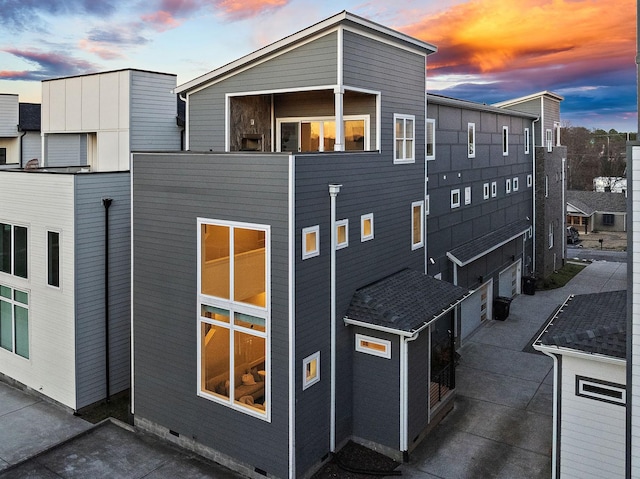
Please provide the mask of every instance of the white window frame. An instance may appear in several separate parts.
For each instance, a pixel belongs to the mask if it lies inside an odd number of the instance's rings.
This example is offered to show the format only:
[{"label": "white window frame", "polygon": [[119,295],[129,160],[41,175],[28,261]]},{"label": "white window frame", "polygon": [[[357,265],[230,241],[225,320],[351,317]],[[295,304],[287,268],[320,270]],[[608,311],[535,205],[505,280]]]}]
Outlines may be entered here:
[{"label": "white window frame", "polygon": [[519,190],[519,177],[514,177],[512,181],[512,187],[514,192],[515,192]]},{"label": "white window frame", "polygon": [[[319,225],[314,225],[314,226],[303,228],[302,233],[302,258],[303,260],[318,256],[319,256],[320,252],[320,244]],[[307,251],[307,244],[306,240],[308,234],[314,234],[316,238],[316,248],[312,250]]]},{"label": "white window frame", "polygon": [[549,248],[550,249],[552,249],[554,245],[554,224],[552,220],[549,224],[548,238]]},{"label": "white window frame", "polygon": [[559,122],[554,122],[555,141],[555,145],[557,146],[561,146],[561,137],[560,139],[561,131],[561,126]]},{"label": "white window frame", "polygon": [[[320,381],[320,350],[303,359],[302,374],[302,380],[303,390],[307,389]],[[315,375],[311,377],[307,377],[307,369],[308,365],[312,364],[315,363]]]},{"label": "white window frame", "polygon": [[[0,347],[0,355],[3,353],[7,353],[12,355],[12,357],[17,357],[29,361],[31,350],[31,317],[29,304],[31,301],[31,291],[20,288],[15,288],[6,284],[0,284],[1,287],[7,288],[10,292],[10,299],[0,295],[0,301],[10,304],[11,314],[11,351],[3,347]],[[25,309],[27,312],[27,356],[25,356],[16,352],[16,306]],[[16,291],[27,295],[27,302],[26,304],[15,299],[16,297]]]},{"label": "white window frame", "polygon": [[[336,221],[334,235],[335,233],[335,240],[336,250],[342,249],[348,247],[349,241],[349,236],[348,219],[344,219]],[[339,230],[344,228],[345,234],[345,241],[341,242],[339,240]]]},{"label": "white window frame", "polygon": [[[434,160],[436,153],[436,138],[435,119],[427,118],[425,122],[425,146],[426,144],[425,153],[425,160]],[[431,137],[431,154],[428,153],[429,147],[429,137]]]},{"label": "white window frame", "polygon": [[497,182],[495,181],[494,180],[491,184],[491,197],[493,198],[497,197]]},{"label": "white window frame", "polygon": [[553,148],[553,131],[550,129],[546,129],[546,144],[547,152],[552,152]]},{"label": "white window frame", "polygon": [[[391,348],[391,341],[373,337],[357,333],[355,336],[355,351],[387,359],[391,359],[392,355]],[[374,348],[367,347],[364,343],[371,343],[384,348],[383,352]]]},{"label": "white window frame", "polygon": [[503,156],[508,156],[509,152],[509,131],[508,126],[503,126],[502,133],[502,152]]},{"label": "white window frame", "polygon": [[[374,217],[373,213],[369,213],[361,216],[361,242],[368,241],[374,239]],[[366,235],[364,234],[365,229],[365,225],[367,221],[370,223],[370,234]]]},{"label": "white window frame", "polygon": [[[45,238],[46,250],[45,254],[46,268],[47,286],[51,288],[57,289],[61,289],[62,283],[62,235],[59,230],[51,229],[47,229],[45,233],[46,237]],[[50,265],[49,260],[50,252],[49,233],[53,233],[58,235],[58,285],[54,285],[50,283],[49,279],[50,271]]]},{"label": "white window frame", "polygon": [[472,200],[471,193],[472,193],[470,185],[464,188],[464,204],[467,205],[471,204]]},{"label": "white window frame", "polygon": [[512,185],[511,183],[511,179],[509,178],[508,177],[505,181],[505,186],[506,194],[510,194],[511,192]]},{"label": "white window frame", "polygon": [[[196,316],[197,334],[197,395],[235,410],[271,423],[271,327],[271,229],[270,225],[257,224],[197,217],[197,294],[198,300]],[[234,288],[233,263],[234,259],[233,242],[233,232],[230,237],[229,265],[230,271],[230,299],[220,298],[208,295],[202,293],[202,225],[224,226],[233,229],[248,229],[261,231],[265,232],[265,306],[263,307],[233,300]],[[239,398],[234,398],[232,393],[228,398],[215,395],[202,388],[202,323],[206,323],[228,330],[230,338],[229,367],[230,372],[235,370],[233,348],[235,332],[240,332],[254,336],[264,338],[265,342],[265,407],[264,411],[243,406],[236,403]],[[265,331],[259,331],[234,324],[235,313],[239,313],[253,316],[264,319]],[[229,311],[229,323],[201,316],[202,306],[211,306]],[[232,376],[230,387],[234,388],[234,381]]]},{"label": "white window frame", "polygon": [[[9,271],[0,271],[0,275],[9,275],[26,280],[30,278],[30,262],[29,258],[30,250],[30,228],[24,224],[18,224],[6,221],[0,220],[0,224],[8,225],[10,228],[10,261],[11,263]],[[22,228],[26,230],[26,247],[25,254],[26,258],[25,276],[23,276],[16,274],[16,247],[15,234],[16,228]]]},{"label": "white window frame", "polygon": [[461,200],[460,189],[452,189],[450,192],[450,205],[452,209],[460,207],[461,203]]},{"label": "white window frame", "polygon": [[483,199],[486,200],[490,198],[490,187],[489,183],[484,183],[483,186]]},{"label": "white window frame", "polygon": [[[593,399],[600,401],[618,405],[625,406],[627,401],[627,393],[626,388],[624,385],[602,380],[576,375],[576,396]],[[619,396],[621,397],[616,397],[613,395],[607,393],[607,391]],[[588,390],[590,386],[592,390]],[[603,392],[598,392],[599,390]]]},{"label": "white window frame", "polygon": [[545,197],[545,198],[549,196],[549,179],[548,175],[545,175],[544,191]]},{"label": "white window frame", "polygon": [[425,201],[424,212],[425,216],[428,216],[430,213],[430,195],[428,194],[426,195],[425,196]]},{"label": "white window frame", "polygon": [[524,142],[525,140],[524,149],[524,153],[529,155],[530,151],[530,129],[525,127],[524,132]]},{"label": "white window frame", "polygon": [[[424,201],[417,201],[411,203],[411,241],[412,251],[424,247],[424,221],[425,217],[424,212]],[[414,212],[415,208],[419,208],[420,212],[419,216],[420,220],[419,230],[420,232],[420,241],[416,242],[416,238],[414,237],[414,233],[416,230],[416,226],[414,220]]]},{"label": "white window frame", "polygon": [[[399,114],[395,113],[393,117],[393,131],[394,135],[393,148],[393,152],[394,164],[402,164],[415,163],[415,124],[416,124],[414,115]],[[396,123],[400,120],[402,121],[403,125],[404,136],[401,138],[397,138]],[[400,140],[402,143],[402,157],[398,159],[397,145]],[[407,121],[411,121],[412,125],[411,130],[411,136],[408,135],[407,128]],[[411,142],[410,152],[407,151],[407,141]]]},{"label": "white window frame", "polygon": [[475,123],[469,122],[468,125],[468,131],[467,135],[468,145],[468,158],[475,158],[476,154],[476,142],[475,127]]},{"label": "white window frame", "polygon": [[532,174],[528,174],[527,177],[527,187],[532,187]]},{"label": "white window frame", "polygon": [[[320,122],[321,138],[318,151],[324,151],[324,122],[335,121],[335,116],[323,116],[319,117],[283,117],[276,119],[276,151],[281,152],[281,127],[282,123],[298,123],[298,151],[300,151],[301,145],[301,137],[300,132],[302,123],[313,122]],[[370,115],[343,115],[343,121],[354,121],[363,120],[365,132],[364,145],[365,151],[370,151]]]}]

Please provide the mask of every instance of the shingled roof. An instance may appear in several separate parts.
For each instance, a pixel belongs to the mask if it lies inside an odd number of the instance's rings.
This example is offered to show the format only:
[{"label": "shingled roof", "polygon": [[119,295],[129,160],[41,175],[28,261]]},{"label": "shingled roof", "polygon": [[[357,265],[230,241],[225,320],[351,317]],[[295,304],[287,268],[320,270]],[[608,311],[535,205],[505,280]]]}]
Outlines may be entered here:
[{"label": "shingled roof", "polygon": [[417,271],[406,269],[357,290],[353,296],[348,310],[344,319],[346,323],[359,323],[382,327],[400,332],[412,333],[421,329],[428,324],[450,310],[473,292],[469,290],[434,278]]},{"label": "shingled roof", "polygon": [[19,103],[19,127],[20,131],[41,131],[41,105],[33,103]]},{"label": "shingled roof", "polygon": [[590,217],[594,212],[607,213],[622,213],[626,212],[627,207],[626,203],[627,199],[625,195],[621,193],[588,191],[566,190],[566,202]]},{"label": "shingled roof", "polygon": [[570,296],[554,315],[543,333],[535,343],[544,346],[555,346],[566,349],[572,349],[594,354],[600,354],[622,359],[626,358],[626,316],[627,306],[626,302],[627,294],[626,290],[609,292]]}]

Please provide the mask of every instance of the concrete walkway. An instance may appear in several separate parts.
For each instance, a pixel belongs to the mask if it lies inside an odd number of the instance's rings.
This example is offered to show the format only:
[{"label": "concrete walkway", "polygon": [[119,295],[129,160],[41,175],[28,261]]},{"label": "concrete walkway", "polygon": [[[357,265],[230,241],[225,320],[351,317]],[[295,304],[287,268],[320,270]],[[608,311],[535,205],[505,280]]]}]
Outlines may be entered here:
[{"label": "concrete walkway", "polygon": [[410,462],[401,466],[403,476],[411,478],[431,478],[452,479],[456,478],[547,479],[551,476],[553,365],[552,359],[527,347],[554,310],[571,294],[581,294],[626,289],[626,263],[598,261],[589,265],[564,287],[549,291],[539,291],[533,296],[519,295],[511,303],[509,318],[505,321],[486,321],[460,349],[461,359],[456,376],[457,397],[454,409],[411,455]]}]

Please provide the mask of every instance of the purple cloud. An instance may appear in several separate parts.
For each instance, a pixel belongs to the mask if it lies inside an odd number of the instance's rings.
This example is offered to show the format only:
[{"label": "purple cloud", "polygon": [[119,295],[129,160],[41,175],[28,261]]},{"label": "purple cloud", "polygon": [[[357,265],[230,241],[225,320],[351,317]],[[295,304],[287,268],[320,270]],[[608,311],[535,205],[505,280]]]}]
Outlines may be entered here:
[{"label": "purple cloud", "polygon": [[63,53],[51,52],[44,52],[32,50],[4,49],[5,52],[22,59],[29,63],[37,65],[39,68],[33,70],[19,71],[4,71],[0,72],[0,78],[7,80],[26,80],[39,81],[52,78],[82,74],[98,70],[97,66],[90,62],[83,60],[76,59]]},{"label": "purple cloud", "polygon": [[0,24],[13,29],[22,29],[40,24],[39,15],[43,14],[47,15],[76,14],[80,13],[95,16],[104,17],[114,13],[116,4],[116,0],[3,0],[2,5],[2,10],[0,16]]}]

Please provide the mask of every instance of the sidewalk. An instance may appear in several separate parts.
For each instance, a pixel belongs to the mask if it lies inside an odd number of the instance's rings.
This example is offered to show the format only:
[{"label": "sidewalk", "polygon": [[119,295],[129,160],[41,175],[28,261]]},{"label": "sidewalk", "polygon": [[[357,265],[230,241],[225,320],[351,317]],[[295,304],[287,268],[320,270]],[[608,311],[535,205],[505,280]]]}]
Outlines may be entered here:
[{"label": "sidewalk", "polygon": [[410,456],[410,461],[400,467],[405,477],[451,479],[457,478],[548,479],[551,475],[553,360],[541,354],[524,351],[554,310],[571,294],[581,294],[626,289],[626,264],[598,261],[589,265],[563,288],[547,291],[538,291],[533,296],[519,295],[511,302],[510,315],[506,321],[489,321],[482,325],[460,349],[461,359],[456,375],[457,396],[454,410],[448,415]]}]

